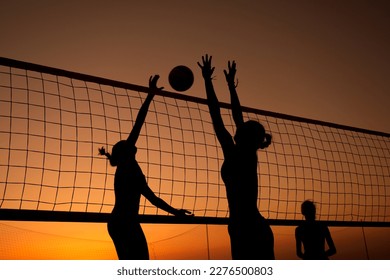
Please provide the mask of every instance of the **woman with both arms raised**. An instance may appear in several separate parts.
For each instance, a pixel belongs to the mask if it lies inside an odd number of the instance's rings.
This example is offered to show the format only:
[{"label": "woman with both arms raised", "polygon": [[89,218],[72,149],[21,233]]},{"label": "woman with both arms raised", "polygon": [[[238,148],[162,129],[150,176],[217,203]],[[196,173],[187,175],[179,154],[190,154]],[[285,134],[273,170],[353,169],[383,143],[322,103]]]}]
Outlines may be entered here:
[{"label": "woman with both arms raised", "polygon": [[233,138],[225,127],[222,119],[218,100],[215,93],[212,81],[212,75],[215,69],[211,65],[212,57],[207,55],[202,57],[202,63],[198,63],[204,79],[209,109],[216,135],[221,145],[224,156],[224,160],[221,170],[221,175],[226,187],[227,198],[229,206],[229,219],[228,230],[230,237],[232,258],[237,260],[240,259],[274,259],[274,238],[273,233],[267,221],[260,213],[257,206],[258,196],[258,178],[257,171],[258,163],[257,150],[267,148],[271,143],[271,135],[265,132],[264,128],[259,122],[251,120],[244,122],[241,106],[237,95],[235,82],[236,66],[235,62],[228,62],[228,71],[224,70],[225,77],[230,91],[231,102],[233,118],[236,125],[236,133]]}]

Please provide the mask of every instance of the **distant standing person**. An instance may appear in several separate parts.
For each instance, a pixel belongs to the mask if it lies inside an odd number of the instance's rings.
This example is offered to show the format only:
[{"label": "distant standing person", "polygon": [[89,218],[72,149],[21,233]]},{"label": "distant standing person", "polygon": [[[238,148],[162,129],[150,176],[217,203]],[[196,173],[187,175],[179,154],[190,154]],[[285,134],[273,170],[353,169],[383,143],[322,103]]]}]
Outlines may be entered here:
[{"label": "distant standing person", "polygon": [[114,243],[119,260],[145,260],[149,259],[149,254],[146,239],[140,224],[138,214],[141,194],[145,197],[154,205],[174,215],[183,216],[191,213],[187,210],[174,208],[155,195],[148,185],[145,177],[136,159],[136,155],[137,149],[135,145],[138,138],[150,104],[156,90],[160,90],[163,88],[157,88],[158,75],[149,78],[149,92],[138,114],[134,125],[126,141],[122,140],[115,144],[112,150],[112,154],[107,153],[104,148],[99,148],[99,153],[106,156],[109,160],[111,165],[116,167],[114,183],[115,204],[107,224],[108,232]]},{"label": "distant standing person", "polygon": [[236,132],[233,138],[226,128],[222,119],[218,100],[215,93],[212,81],[212,76],[214,69],[211,65],[212,57],[207,55],[202,58],[202,63],[198,63],[204,79],[209,110],[216,135],[222,148],[224,159],[221,169],[221,176],[225,184],[227,197],[229,208],[229,219],[228,230],[230,238],[232,258],[235,260],[243,260],[247,259],[258,260],[274,259],[274,238],[272,230],[267,221],[260,213],[257,206],[258,200],[258,163],[257,150],[264,149],[271,144],[271,135],[265,132],[264,128],[259,122],[252,120],[244,121],[241,107],[236,90],[235,78],[236,70],[236,63],[228,61],[228,70],[224,71],[230,94],[233,118],[236,125]]},{"label": "distant standing person", "polygon": [[[305,218],[305,221],[301,225],[297,227],[295,231],[296,245],[296,253],[299,258],[306,260],[325,260],[336,253],[336,249],[328,227],[320,222],[316,221],[316,206],[311,200],[307,200],[302,203],[301,207],[301,211]],[[328,250],[325,249],[325,241],[328,246]],[[302,244],[304,250],[302,253]]]}]

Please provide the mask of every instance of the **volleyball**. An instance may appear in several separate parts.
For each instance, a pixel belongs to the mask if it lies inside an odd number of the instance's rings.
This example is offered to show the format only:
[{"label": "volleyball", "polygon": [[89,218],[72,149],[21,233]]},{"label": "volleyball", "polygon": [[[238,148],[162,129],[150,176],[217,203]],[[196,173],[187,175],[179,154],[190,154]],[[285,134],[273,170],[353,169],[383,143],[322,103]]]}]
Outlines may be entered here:
[{"label": "volleyball", "polygon": [[194,81],[194,76],[192,70],[186,66],[182,65],[181,65],[174,67],[170,72],[168,77],[169,83],[174,90],[182,92],[188,90],[192,85]]}]

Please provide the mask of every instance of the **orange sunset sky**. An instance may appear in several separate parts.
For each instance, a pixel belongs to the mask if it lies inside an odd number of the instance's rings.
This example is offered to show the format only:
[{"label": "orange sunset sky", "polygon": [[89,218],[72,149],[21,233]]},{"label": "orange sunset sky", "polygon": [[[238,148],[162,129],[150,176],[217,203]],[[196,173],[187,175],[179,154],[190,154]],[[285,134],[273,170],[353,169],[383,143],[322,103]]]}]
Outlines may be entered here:
[{"label": "orange sunset sky", "polygon": [[[183,94],[205,98],[204,85],[197,63],[205,53],[212,54],[216,78],[214,84],[219,100],[228,102],[228,95],[222,70],[226,68],[228,59],[237,61],[238,90],[242,105],[265,110],[390,133],[390,81],[388,77],[390,61],[390,1],[247,1],[218,0],[214,1],[72,1],[0,1],[0,56],[145,86],[150,75],[157,74],[161,76],[159,84],[169,91],[168,72],[177,65],[186,65],[193,70],[195,77],[194,86]],[[0,222],[0,259],[116,259],[115,251],[104,224],[93,224],[33,222]],[[149,243],[151,259],[230,259],[230,251],[226,226],[208,225],[158,225],[144,224],[143,228]],[[334,227],[330,229],[338,251],[332,259],[390,259],[390,230],[386,228],[348,228]],[[294,227],[274,226],[276,257],[280,259],[295,259]],[[363,235],[366,239],[368,252],[365,247]]]}]

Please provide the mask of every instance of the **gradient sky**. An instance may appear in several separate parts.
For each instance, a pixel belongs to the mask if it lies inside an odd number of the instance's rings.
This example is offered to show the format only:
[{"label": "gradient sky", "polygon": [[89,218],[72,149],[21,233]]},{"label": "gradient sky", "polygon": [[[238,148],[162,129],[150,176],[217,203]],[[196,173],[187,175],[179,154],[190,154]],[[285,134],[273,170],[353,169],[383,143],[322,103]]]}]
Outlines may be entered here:
[{"label": "gradient sky", "polygon": [[390,81],[388,77],[390,61],[390,1],[233,1],[229,0],[203,1],[92,1],[15,1],[2,1],[0,12],[0,56],[142,85],[146,85],[150,74],[161,74],[160,85],[172,91],[168,83],[168,73],[174,66],[182,64],[189,66],[194,72],[195,80],[193,87],[184,94],[205,97],[203,82],[197,63],[205,53],[213,55],[216,75],[215,86],[220,101],[228,101],[228,95],[222,70],[226,68],[228,60],[236,60],[238,69],[239,93],[242,105],[277,112],[390,133]]}]

